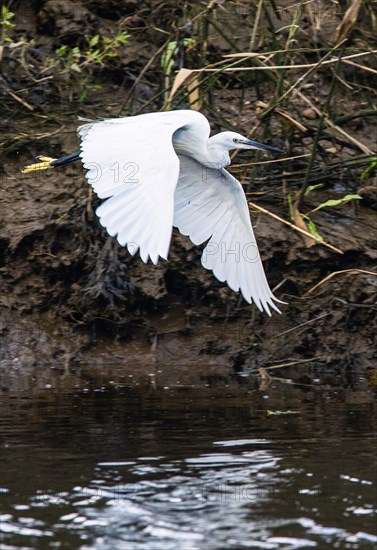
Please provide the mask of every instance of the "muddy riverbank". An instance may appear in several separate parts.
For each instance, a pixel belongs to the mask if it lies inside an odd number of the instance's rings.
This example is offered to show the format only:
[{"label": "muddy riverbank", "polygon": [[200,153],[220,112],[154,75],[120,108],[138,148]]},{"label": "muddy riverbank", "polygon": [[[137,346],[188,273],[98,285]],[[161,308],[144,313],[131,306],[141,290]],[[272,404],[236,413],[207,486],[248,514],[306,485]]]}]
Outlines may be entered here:
[{"label": "muddy riverbank", "polygon": [[[217,369],[229,373],[259,373],[259,369],[281,364],[294,365],[280,372],[315,377],[319,368],[339,373],[345,378],[361,373],[374,380],[376,353],[376,207],[373,176],[361,182],[361,150],[337,139],[332,132],[325,134],[313,181],[323,185],[311,193],[304,207],[305,212],[328,200],[359,192],[364,199],[317,212],[313,219],[322,238],[344,253],[337,253],[320,244],[307,248],[302,236],[280,222],[253,209],[251,216],[268,279],[278,297],[288,303],[269,319],[217,281],[200,266],[200,250],[174,230],[169,260],[145,266],[137,255],[131,258],[100,226],[93,210],[100,201],[89,192],[80,164],[35,175],[22,175],[19,170],[40,153],[58,156],[77,150],[77,117],[97,118],[160,109],[160,99],[147,104],[162,76],[156,51],[164,45],[164,32],[193,15],[181,5],[172,11],[168,1],[136,10],[133,2],[117,3],[119,10],[106,11],[103,2],[66,3],[33,1],[14,4],[15,28],[9,32],[14,44],[22,38],[35,41],[18,58],[14,53],[20,47],[6,45],[3,56],[4,87],[1,224],[1,361],[4,369],[55,363],[70,368],[98,354],[100,361],[133,370],[135,348],[146,360],[176,369],[193,368],[204,357]],[[118,53],[120,63],[93,70],[85,84],[87,95],[84,101],[54,67],[40,73],[43,55],[55,55],[57,46],[79,44],[79,35],[109,31],[121,23],[131,38]],[[289,220],[288,197],[300,188],[306,167],[297,160],[257,166],[256,180],[253,168],[232,170],[248,188],[250,200]],[[254,84],[240,92],[240,79],[235,77],[220,88],[212,89],[217,111],[229,125],[246,134],[258,121],[258,89]],[[275,117],[271,123],[272,142],[289,148],[291,155],[309,154],[313,143],[313,128],[292,137],[281,119]],[[370,149],[375,146],[376,132],[375,117],[365,117],[344,125],[345,131]],[[366,110],[368,92],[360,84],[359,97],[346,89],[337,90],[338,116],[362,104]],[[212,26],[207,56],[213,61],[229,51],[229,45]],[[242,26],[254,13],[233,13],[228,22],[233,28],[243,22],[236,37],[239,48],[245,45],[251,26]],[[325,71],[317,79],[318,91],[309,88],[312,100],[319,104],[330,86]],[[215,131],[221,129],[220,118],[204,105]],[[270,100],[274,91],[269,83],[260,81],[264,99]],[[364,81],[365,73],[346,74],[352,86]],[[216,15],[217,26],[223,29],[227,19]],[[240,154],[234,162],[249,163],[251,158]],[[137,77],[143,69],[147,77],[137,82]],[[297,113],[305,107],[296,99]],[[325,33],[316,38],[326,44]],[[191,63],[200,55],[194,51]]]}]

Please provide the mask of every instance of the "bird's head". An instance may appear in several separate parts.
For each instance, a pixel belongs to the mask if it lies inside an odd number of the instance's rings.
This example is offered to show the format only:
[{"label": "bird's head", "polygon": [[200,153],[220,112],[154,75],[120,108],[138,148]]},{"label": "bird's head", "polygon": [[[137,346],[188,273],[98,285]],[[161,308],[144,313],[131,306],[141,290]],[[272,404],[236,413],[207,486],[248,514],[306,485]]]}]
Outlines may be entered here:
[{"label": "bird's head", "polygon": [[211,139],[212,143],[216,141],[216,144],[222,146],[229,151],[236,149],[257,149],[277,153],[285,153],[280,149],[262,144],[247,138],[238,133],[230,131],[226,131],[218,134]]}]

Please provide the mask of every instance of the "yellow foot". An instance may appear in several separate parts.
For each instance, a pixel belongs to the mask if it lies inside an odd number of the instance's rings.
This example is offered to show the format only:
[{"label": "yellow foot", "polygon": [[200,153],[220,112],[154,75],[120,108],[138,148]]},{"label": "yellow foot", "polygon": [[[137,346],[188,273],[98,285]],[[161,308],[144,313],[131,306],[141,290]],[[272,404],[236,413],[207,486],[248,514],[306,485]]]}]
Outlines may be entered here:
[{"label": "yellow foot", "polygon": [[39,162],[37,163],[26,166],[21,172],[25,174],[26,173],[35,172],[33,171],[52,169],[51,162],[52,162],[57,159],[52,158],[40,155],[40,156],[36,157]]}]

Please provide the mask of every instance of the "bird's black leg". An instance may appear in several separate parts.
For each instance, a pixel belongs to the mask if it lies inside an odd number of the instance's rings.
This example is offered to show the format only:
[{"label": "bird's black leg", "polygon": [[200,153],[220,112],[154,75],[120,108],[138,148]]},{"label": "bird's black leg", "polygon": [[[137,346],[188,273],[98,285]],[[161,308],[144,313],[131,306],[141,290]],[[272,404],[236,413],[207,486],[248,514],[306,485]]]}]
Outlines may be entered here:
[{"label": "bird's black leg", "polygon": [[45,170],[60,166],[66,165],[80,159],[80,151],[75,152],[58,159],[53,158],[40,155],[36,158],[39,162],[26,166],[22,171],[22,173],[28,173],[40,170]]},{"label": "bird's black leg", "polygon": [[80,160],[80,151],[77,151],[77,152],[64,156],[58,159],[53,160],[50,164],[51,167],[61,166],[69,164],[78,160]]}]

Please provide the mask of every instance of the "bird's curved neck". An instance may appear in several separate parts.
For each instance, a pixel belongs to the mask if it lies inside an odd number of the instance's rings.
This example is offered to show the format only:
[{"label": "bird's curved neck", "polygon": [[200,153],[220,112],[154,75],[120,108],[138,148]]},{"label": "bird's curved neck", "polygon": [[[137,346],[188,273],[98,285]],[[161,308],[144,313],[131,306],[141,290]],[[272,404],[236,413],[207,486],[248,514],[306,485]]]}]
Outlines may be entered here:
[{"label": "bird's curved neck", "polygon": [[207,148],[210,161],[210,167],[217,168],[219,169],[229,165],[231,162],[229,154],[229,150],[225,147],[223,143],[221,143],[217,140],[218,134],[208,139],[208,143]]},{"label": "bird's curved neck", "polygon": [[230,164],[229,150],[222,144],[218,140],[216,135],[210,138],[204,137],[200,132],[196,132],[195,128],[184,128],[176,131],[173,137],[173,145],[177,154],[182,154],[193,158],[204,166],[211,168],[219,169]]},{"label": "bird's curved neck", "polygon": [[216,169],[220,169],[230,164],[231,162],[229,154],[229,150],[221,143],[216,140],[216,136],[211,137],[213,138],[209,138],[207,142],[202,144],[202,147],[198,148],[194,151],[191,151],[189,155],[196,160],[206,167]]}]

